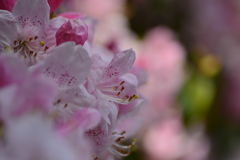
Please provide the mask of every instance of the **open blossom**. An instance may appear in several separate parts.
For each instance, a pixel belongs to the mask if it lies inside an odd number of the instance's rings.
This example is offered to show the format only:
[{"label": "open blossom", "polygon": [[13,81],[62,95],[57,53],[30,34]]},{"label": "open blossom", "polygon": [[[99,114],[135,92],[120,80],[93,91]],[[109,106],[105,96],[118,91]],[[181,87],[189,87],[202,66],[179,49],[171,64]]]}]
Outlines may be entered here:
[{"label": "open blossom", "polygon": [[38,59],[41,59],[43,54],[47,52],[48,50],[56,45],[55,38],[54,36],[56,32],[56,28],[62,24],[61,19],[57,18],[50,21],[49,18],[49,7],[46,0],[20,0],[15,3],[12,13],[4,10],[0,10],[0,54],[4,52],[11,52],[21,58],[25,60],[25,61],[28,66],[32,65],[36,63]]}]

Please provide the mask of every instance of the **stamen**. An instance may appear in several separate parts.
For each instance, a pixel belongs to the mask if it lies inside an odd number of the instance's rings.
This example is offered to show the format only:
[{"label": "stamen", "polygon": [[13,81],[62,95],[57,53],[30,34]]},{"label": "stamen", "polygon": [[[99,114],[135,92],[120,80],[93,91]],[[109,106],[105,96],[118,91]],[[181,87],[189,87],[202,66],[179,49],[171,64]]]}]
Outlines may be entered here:
[{"label": "stamen", "polygon": [[31,38],[33,37],[29,38],[29,41],[32,41],[33,38]]},{"label": "stamen", "polygon": [[125,101],[130,97],[127,95],[121,100]]},{"label": "stamen", "polygon": [[115,142],[119,142],[120,141],[124,138],[126,137],[121,136],[123,137],[119,137],[119,138],[115,140]]},{"label": "stamen", "polygon": [[35,59],[37,55],[37,54],[36,52],[34,55]]},{"label": "stamen", "polygon": [[123,81],[119,84],[121,85],[126,82],[124,81]]},{"label": "stamen", "polygon": [[44,52],[48,50],[50,48],[47,46],[45,46]]},{"label": "stamen", "polygon": [[123,85],[120,91],[123,91],[124,89]]},{"label": "stamen", "polygon": [[68,105],[67,102],[64,106],[65,109]]},{"label": "stamen", "polygon": [[17,45],[17,41],[15,39],[14,44],[15,45]]},{"label": "stamen", "polygon": [[116,86],[114,87],[113,88],[114,91],[118,89],[118,86]]},{"label": "stamen", "polygon": [[43,47],[44,45],[44,41],[39,41],[40,46]]},{"label": "stamen", "polygon": [[35,35],[34,40],[38,39],[38,36],[36,36]]},{"label": "stamen", "polygon": [[120,92],[118,92],[116,96],[119,96],[120,94]]}]

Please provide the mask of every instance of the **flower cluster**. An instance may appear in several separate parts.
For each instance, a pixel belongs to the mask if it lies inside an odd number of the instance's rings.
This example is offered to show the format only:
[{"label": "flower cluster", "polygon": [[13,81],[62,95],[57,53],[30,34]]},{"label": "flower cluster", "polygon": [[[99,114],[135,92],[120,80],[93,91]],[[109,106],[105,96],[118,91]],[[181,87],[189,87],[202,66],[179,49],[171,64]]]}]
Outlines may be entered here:
[{"label": "flower cluster", "polygon": [[55,159],[62,160],[74,160],[81,159],[88,160],[107,159],[113,156],[127,156],[136,140],[134,139],[132,143],[128,145],[121,144],[126,131],[116,132],[115,130],[120,119],[124,119],[126,116],[133,115],[138,110],[144,100],[139,97],[137,89],[139,87],[138,80],[143,78],[133,74],[139,69],[132,66],[135,60],[135,52],[131,49],[123,51],[111,51],[104,47],[100,48],[95,46],[92,42],[93,29],[95,24],[93,19],[86,17],[82,14],[78,13],[67,12],[50,19],[50,14],[61,2],[61,0],[13,0],[11,1],[2,1],[2,10],[0,10],[0,128],[0,159],[11,160],[17,159],[22,160],[38,159],[51,160]]}]

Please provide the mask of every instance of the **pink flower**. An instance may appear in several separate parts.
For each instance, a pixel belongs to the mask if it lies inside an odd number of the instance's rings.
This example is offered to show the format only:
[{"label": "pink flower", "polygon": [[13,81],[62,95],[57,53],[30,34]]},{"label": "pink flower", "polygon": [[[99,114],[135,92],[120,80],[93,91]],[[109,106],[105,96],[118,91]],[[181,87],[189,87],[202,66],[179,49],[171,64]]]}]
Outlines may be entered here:
[{"label": "pink flower", "polygon": [[0,55],[4,51],[11,52],[25,60],[26,64],[29,66],[35,64],[37,60],[41,59],[42,55],[48,51],[48,50],[56,45],[56,41],[54,36],[56,32],[56,28],[60,27],[62,23],[61,18],[56,18],[50,21],[49,20],[49,7],[46,0],[35,0],[34,2],[31,0],[18,0],[15,4],[11,14],[9,11],[0,10]]},{"label": "pink flower", "polygon": [[66,19],[73,19],[84,18],[85,16],[86,15],[76,12],[64,12],[66,13],[62,13],[57,16],[68,18]]},{"label": "pink flower", "polygon": [[79,44],[83,45],[87,39],[88,37],[88,28],[86,24],[80,18],[78,19],[71,19],[69,20],[60,27],[56,33],[56,39],[57,45],[58,45],[64,42],[69,41],[73,41],[77,44]]},{"label": "pink flower", "polygon": [[90,94],[91,93],[96,89],[102,92],[103,93],[107,99],[113,102],[120,104],[127,104],[131,101],[137,98],[138,98],[136,89],[137,85],[138,82],[136,77],[132,74],[128,73],[130,70],[135,60],[135,55],[134,51],[130,49],[122,52],[115,55],[111,62],[106,66],[99,55],[96,54],[92,56],[93,65],[87,82],[87,88]]}]

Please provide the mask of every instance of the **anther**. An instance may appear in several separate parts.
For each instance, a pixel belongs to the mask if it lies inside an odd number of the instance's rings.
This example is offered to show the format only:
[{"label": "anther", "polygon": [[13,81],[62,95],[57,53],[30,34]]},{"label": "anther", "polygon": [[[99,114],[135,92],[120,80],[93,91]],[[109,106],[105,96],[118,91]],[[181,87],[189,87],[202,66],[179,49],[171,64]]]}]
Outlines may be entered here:
[{"label": "anther", "polygon": [[31,38],[33,37],[29,38],[29,41],[32,41],[33,38]]},{"label": "anther", "polygon": [[15,39],[14,44],[15,45],[17,45],[17,41]]},{"label": "anther", "polygon": [[120,91],[123,91],[124,89],[123,85]]},{"label": "anther", "polygon": [[134,96],[131,96],[128,101],[131,101],[133,97]]},{"label": "anther", "polygon": [[50,48],[47,46],[46,45],[44,51],[48,50]]},{"label": "anther", "polygon": [[118,89],[118,86],[116,86],[114,87],[113,88],[114,91]]},{"label": "anther", "polygon": [[37,54],[36,52],[34,55],[35,59],[37,55]]},{"label": "anther", "polygon": [[65,109],[68,105],[67,102],[64,106]]},{"label": "anther", "polygon": [[126,137],[121,136],[123,137],[119,137],[119,138],[115,140],[115,142],[119,142],[120,141],[124,138]]},{"label": "anther", "polygon": [[35,35],[34,40],[38,39],[38,36],[36,36]]},{"label": "anther", "polygon": [[43,47],[44,45],[44,41],[39,41],[40,46]]},{"label": "anther", "polygon": [[116,96],[119,96],[120,94],[120,92],[118,92]]},{"label": "anther", "polygon": [[30,54],[33,54],[35,52],[31,51],[30,50]]},{"label": "anther", "polygon": [[128,99],[129,97],[127,94],[122,100],[124,101]]},{"label": "anther", "polygon": [[121,85],[126,82],[124,81],[123,81],[119,84]]}]

